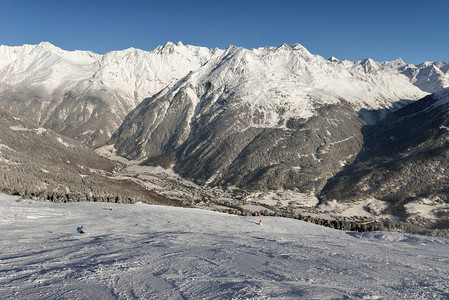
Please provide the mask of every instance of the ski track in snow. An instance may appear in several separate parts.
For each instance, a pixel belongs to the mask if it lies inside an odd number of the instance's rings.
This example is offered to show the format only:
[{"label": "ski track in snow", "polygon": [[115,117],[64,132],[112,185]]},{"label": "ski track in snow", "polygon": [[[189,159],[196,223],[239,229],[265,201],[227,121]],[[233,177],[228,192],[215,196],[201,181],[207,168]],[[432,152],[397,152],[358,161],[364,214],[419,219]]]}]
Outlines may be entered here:
[{"label": "ski track in snow", "polygon": [[[0,195],[0,299],[449,299],[449,240],[405,234],[380,232],[359,233],[339,231],[296,220],[270,217],[263,217],[260,227],[258,217],[242,217],[203,210],[135,204],[130,205],[103,203],[71,203],[61,204],[24,200],[16,202],[17,197]],[[76,227],[83,224],[86,234],[77,234]]]}]

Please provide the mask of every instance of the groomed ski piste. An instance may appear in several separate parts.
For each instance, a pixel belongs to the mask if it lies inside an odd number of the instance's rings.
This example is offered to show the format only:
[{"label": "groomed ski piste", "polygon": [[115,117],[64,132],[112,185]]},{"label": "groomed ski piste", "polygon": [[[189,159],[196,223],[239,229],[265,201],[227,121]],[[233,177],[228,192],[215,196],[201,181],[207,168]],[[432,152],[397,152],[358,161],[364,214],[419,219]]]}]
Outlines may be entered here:
[{"label": "groomed ski piste", "polygon": [[[296,220],[276,217],[244,217],[197,209],[157,206],[142,204],[76,203],[58,203],[36,201],[0,194],[0,299],[449,299],[449,240],[406,234],[387,232],[372,232],[360,233],[339,231]],[[84,235],[77,232],[77,226],[84,226]]]}]

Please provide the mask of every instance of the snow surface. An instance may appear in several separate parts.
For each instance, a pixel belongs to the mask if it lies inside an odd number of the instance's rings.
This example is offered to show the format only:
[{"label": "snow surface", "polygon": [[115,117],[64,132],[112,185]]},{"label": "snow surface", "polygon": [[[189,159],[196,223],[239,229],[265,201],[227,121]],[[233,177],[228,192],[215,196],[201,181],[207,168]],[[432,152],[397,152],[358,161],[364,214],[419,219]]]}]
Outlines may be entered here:
[{"label": "snow surface", "polygon": [[445,214],[449,213],[449,204],[443,203],[431,199],[423,198],[416,202],[409,203],[404,206],[408,214],[412,216],[413,215],[421,218],[433,220],[439,220],[438,214]]},{"label": "snow surface", "polygon": [[20,131],[25,132],[32,131],[36,132],[37,135],[42,135],[47,131],[46,129],[41,127],[34,129],[30,129],[25,127],[19,126],[11,126],[10,129],[14,131]]},{"label": "snow surface", "polygon": [[[258,225],[259,218],[228,215],[204,210],[135,204],[130,205],[101,203],[72,203],[60,204],[27,200],[18,201],[18,197],[0,195],[0,298],[7,299],[271,299],[447,299],[449,295],[449,240],[395,233],[376,232],[364,233],[343,232],[292,219],[262,217],[262,225]],[[82,235],[75,232],[78,225],[83,225],[86,233]]]},{"label": "snow surface", "polygon": [[389,219],[396,219],[391,215],[383,214],[383,211],[388,208],[390,204],[385,201],[379,200],[373,197],[371,197],[360,201],[347,203],[340,203],[335,200],[329,201],[319,205],[316,209],[327,215],[347,217],[357,216],[362,217],[376,218],[376,216],[382,215],[382,217],[389,217]]},{"label": "snow surface", "polygon": [[[245,198],[245,201],[251,202],[255,202],[272,206],[277,206],[286,207],[290,206],[295,205],[303,207],[314,207],[319,204],[319,200],[312,194],[301,193],[296,191],[283,190],[281,191],[253,192]],[[242,207],[247,209],[252,210],[244,206]]]},{"label": "snow surface", "polygon": [[57,137],[57,141],[66,147],[70,147],[70,144],[69,144],[62,139],[63,138]]}]

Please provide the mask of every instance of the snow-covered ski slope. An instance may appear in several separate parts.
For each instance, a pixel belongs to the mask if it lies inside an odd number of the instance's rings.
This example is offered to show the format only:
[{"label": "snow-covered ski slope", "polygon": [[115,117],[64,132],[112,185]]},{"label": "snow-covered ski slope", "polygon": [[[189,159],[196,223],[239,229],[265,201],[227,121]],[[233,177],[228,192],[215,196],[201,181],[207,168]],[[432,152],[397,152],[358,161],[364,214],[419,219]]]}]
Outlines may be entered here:
[{"label": "snow-covered ski slope", "polygon": [[[291,219],[262,217],[262,225],[258,225],[259,218],[228,215],[204,210],[134,204],[130,205],[102,203],[71,203],[61,204],[23,200],[17,203],[18,197],[0,195],[0,299],[449,299],[449,240],[395,233],[376,232],[358,233],[338,231]],[[78,234],[75,229],[83,224],[86,234]]]}]

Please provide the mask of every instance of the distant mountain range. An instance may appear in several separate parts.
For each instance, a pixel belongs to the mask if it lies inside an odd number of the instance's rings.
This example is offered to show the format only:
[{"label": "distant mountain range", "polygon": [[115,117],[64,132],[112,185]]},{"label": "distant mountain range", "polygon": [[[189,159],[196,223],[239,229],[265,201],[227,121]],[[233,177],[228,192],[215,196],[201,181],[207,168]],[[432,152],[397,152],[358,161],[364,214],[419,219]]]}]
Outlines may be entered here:
[{"label": "distant mountain range", "polygon": [[406,204],[424,200],[448,204],[447,151],[446,137],[449,126],[446,121],[449,80],[449,62],[427,62],[417,65],[408,64],[401,60],[378,62],[368,59],[355,62],[314,55],[298,44],[248,49],[231,46],[224,50],[169,43],[149,52],[131,48],[100,55],[86,51],[66,51],[44,42],[37,45],[26,45],[19,47],[0,46],[0,107],[12,114],[32,120],[45,129],[50,129],[94,148],[113,143],[118,154],[129,159],[145,160],[144,164],[172,167],[177,173],[200,184],[235,187],[247,190],[296,190],[317,195],[323,201],[351,201],[371,197],[396,203],[389,208],[407,215]]},{"label": "distant mountain range", "polygon": [[130,111],[146,97],[151,96],[163,88],[184,76],[192,70],[198,68],[212,57],[219,54],[222,50],[168,43],[149,52],[132,48],[100,55],[87,51],[65,51],[47,42],[43,42],[37,45],[26,45],[18,47],[0,46],[0,106],[12,113],[28,117],[42,126],[79,140],[90,146],[97,146],[105,143]]},{"label": "distant mountain range", "polygon": [[[415,100],[424,96],[426,92],[433,93],[449,85],[448,62],[428,62],[415,66],[399,60],[379,63],[369,59],[357,62],[341,61],[335,58],[326,60],[319,56],[311,54],[299,44],[281,46],[277,48],[269,47],[250,50],[231,46],[225,50],[168,43],[149,52],[132,48],[100,55],[87,51],[65,51],[47,42],[36,45],[25,45],[17,47],[0,46],[0,107],[14,114],[25,116],[46,127],[95,147],[104,144],[121,124],[127,114],[146,98],[151,97],[165,88],[170,88],[185,80],[196,81],[189,84],[204,84],[210,81],[245,98],[245,102],[261,110],[271,110],[270,106],[275,105],[286,112],[280,117],[278,112],[272,111],[264,116],[264,124],[272,127],[281,117],[285,122],[289,117],[310,117],[315,106],[312,102],[339,103],[339,99],[346,99],[359,109],[370,109],[389,108],[392,102],[409,99]],[[195,75],[185,77],[191,70]]]}]

